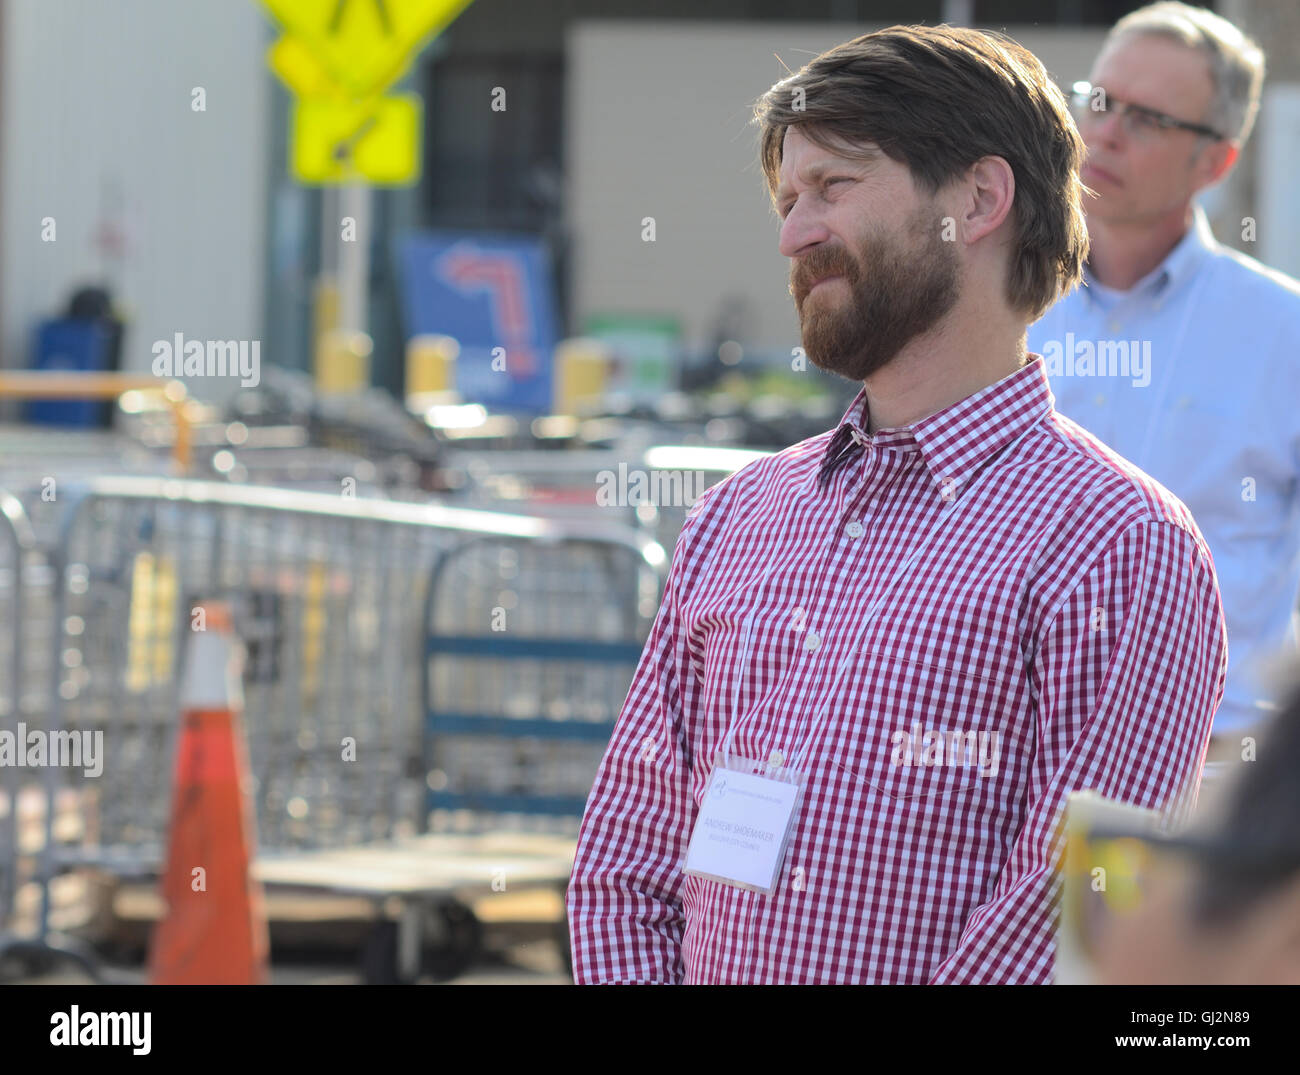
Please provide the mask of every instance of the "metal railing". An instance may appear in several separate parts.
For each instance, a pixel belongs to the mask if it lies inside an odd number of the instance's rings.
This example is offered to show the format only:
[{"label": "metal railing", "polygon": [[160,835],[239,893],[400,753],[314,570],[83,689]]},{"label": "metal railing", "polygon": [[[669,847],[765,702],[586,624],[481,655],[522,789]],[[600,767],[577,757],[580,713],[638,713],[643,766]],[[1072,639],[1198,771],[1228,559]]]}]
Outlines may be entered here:
[{"label": "metal railing", "polygon": [[450,455],[446,466],[464,481],[457,499],[469,506],[487,506],[573,520],[613,519],[637,527],[654,537],[665,549],[671,550],[692,504],[703,491],[749,463],[773,453],[759,450],[688,445],[656,445],[632,452],[604,449],[510,452],[466,452]]},{"label": "metal railing", "polygon": [[[15,498],[7,494],[0,494],[0,622],[10,626],[3,636],[4,650],[0,658],[6,673],[0,700],[3,718],[0,728],[11,733],[16,741],[23,715],[24,653],[24,573],[35,547],[35,539],[22,507]],[[6,758],[0,769],[0,936],[12,918],[18,884],[20,836],[18,816],[22,779],[15,759]]]}]

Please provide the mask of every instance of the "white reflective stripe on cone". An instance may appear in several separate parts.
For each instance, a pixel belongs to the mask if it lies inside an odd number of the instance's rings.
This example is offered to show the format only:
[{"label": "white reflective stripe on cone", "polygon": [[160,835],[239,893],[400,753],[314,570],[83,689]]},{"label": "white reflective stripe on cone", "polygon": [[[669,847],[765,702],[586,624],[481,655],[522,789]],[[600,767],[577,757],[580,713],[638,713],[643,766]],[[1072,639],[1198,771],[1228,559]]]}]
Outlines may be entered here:
[{"label": "white reflective stripe on cone", "polygon": [[225,633],[215,630],[191,631],[180,701],[183,709],[214,709],[242,707],[242,649]]}]

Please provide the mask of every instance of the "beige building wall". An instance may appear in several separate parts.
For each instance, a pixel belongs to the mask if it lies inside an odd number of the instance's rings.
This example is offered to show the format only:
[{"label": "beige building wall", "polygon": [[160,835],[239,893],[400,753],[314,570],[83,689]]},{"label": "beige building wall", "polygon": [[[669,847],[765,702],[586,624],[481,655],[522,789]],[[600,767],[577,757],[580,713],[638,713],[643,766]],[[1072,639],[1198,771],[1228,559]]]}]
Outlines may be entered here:
[{"label": "beige building wall", "polygon": [[[1266,56],[1266,77],[1259,118],[1240,162],[1223,184],[1222,207],[1216,223],[1217,237],[1278,269],[1300,278],[1300,120],[1300,6],[1292,0],[1220,0],[1215,9],[1259,42]],[[1255,241],[1243,241],[1245,220],[1255,221]]]},{"label": "beige building wall", "polygon": [[[3,367],[24,366],[31,358],[33,331],[38,319],[62,313],[73,287],[108,281],[128,318],[122,368],[147,372],[153,360],[151,342],[181,333],[193,339],[259,339],[262,325],[270,78],[263,57],[273,33],[261,8],[244,0],[10,0],[1,8],[4,76],[0,120],[0,260]],[[123,235],[126,247],[120,259],[109,259],[97,238],[106,225]],[[204,398],[226,393],[231,386],[208,381],[190,388]],[[195,86],[206,91],[206,112],[190,107]],[[55,220],[55,242],[42,241],[45,218]]]}]

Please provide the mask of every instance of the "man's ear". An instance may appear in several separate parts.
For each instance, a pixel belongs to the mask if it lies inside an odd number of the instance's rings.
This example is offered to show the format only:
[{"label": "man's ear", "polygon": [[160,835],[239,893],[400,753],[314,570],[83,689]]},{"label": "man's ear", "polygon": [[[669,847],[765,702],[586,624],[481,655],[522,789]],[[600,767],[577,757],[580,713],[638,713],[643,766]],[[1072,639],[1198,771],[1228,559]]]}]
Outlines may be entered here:
[{"label": "man's ear", "polygon": [[1200,178],[1198,190],[1216,183],[1230,171],[1240,157],[1240,148],[1235,142],[1223,140],[1212,144],[1203,152],[1196,165]]},{"label": "man's ear", "polygon": [[965,241],[970,244],[998,229],[1010,213],[1014,202],[1015,188],[1014,173],[1005,159],[999,156],[985,156],[978,161],[969,169],[967,192],[963,217],[960,221]]}]

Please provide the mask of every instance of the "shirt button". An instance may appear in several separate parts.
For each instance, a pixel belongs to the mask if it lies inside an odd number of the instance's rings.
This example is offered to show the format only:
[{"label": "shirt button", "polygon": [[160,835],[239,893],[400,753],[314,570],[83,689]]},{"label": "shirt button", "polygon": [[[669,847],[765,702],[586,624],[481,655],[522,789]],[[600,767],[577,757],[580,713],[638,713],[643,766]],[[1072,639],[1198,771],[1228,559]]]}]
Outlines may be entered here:
[{"label": "shirt button", "polygon": [[770,766],[778,767],[784,762],[784,756],[781,750],[777,749],[772,751],[769,760]]},{"label": "shirt button", "polygon": [[1094,399],[1095,405],[1101,406],[1106,403],[1106,396],[1103,394],[1097,394]]},{"label": "shirt button", "polygon": [[814,651],[820,646],[820,636],[814,631],[810,631],[805,638],[805,648],[810,652]]},{"label": "shirt button", "polygon": [[844,529],[849,538],[856,539],[862,536],[864,532],[864,528],[860,522],[855,520],[849,522]]},{"label": "shirt button", "polygon": [[1192,398],[1189,396],[1182,396],[1178,402],[1178,407],[1184,409],[1188,408],[1192,402]]},{"label": "shirt button", "polygon": [[1116,333],[1120,330],[1121,326],[1120,322],[1115,319],[1111,319],[1108,323],[1109,332]]}]

